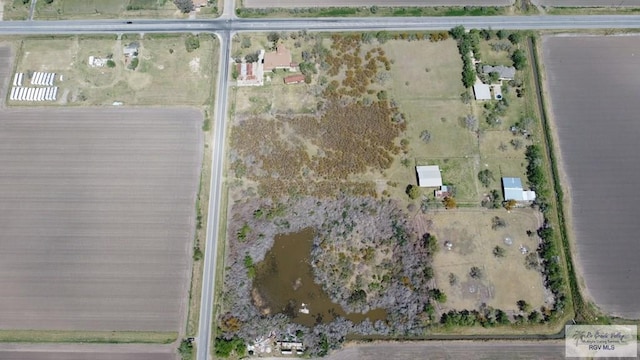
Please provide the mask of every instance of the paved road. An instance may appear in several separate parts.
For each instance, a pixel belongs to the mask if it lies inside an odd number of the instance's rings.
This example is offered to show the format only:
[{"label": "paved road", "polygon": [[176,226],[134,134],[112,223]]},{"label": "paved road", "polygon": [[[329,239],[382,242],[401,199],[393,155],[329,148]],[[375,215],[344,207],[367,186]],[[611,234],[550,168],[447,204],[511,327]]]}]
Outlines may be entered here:
[{"label": "paved road", "polygon": [[509,16],[477,17],[365,18],[278,19],[236,19],[232,18],[180,20],[167,19],[151,20],[132,20],[131,25],[121,20],[33,21],[26,22],[18,21],[0,22],[0,35],[21,34],[59,34],[100,33],[207,32],[232,31],[287,31],[304,29],[319,31],[382,30],[447,30],[457,25],[463,25],[468,28],[519,29],[587,29],[640,28],[640,15],[587,15],[585,16]]},{"label": "paved road", "polygon": [[[233,2],[226,0],[223,15],[220,19],[206,20],[133,20],[130,25],[121,20],[102,20],[6,22],[0,22],[0,35],[21,34],[46,34],[172,32],[215,32],[219,36],[221,44],[219,81],[217,86],[216,119],[214,130],[215,138],[212,160],[212,170],[210,204],[207,226],[207,240],[203,280],[202,303],[199,328],[197,360],[208,360],[213,301],[217,236],[219,231],[220,205],[222,186],[222,175],[227,106],[227,85],[229,72],[230,32],[255,31],[285,31],[305,29],[319,31],[384,30],[446,30],[460,24],[468,28],[519,29],[551,29],[640,28],[640,15],[566,16],[529,16],[511,17],[507,16],[485,17],[434,17],[412,18],[334,18],[312,19],[236,19],[234,15]],[[419,351],[431,351],[431,344],[428,348]]]},{"label": "paved road", "polygon": [[215,120],[212,160],[211,167],[212,171],[209,202],[209,210],[207,224],[207,235],[204,265],[203,284],[197,344],[197,359],[208,360],[213,311],[213,299],[215,292],[216,253],[220,219],[220,209],[222,194],[222,181],[226,125],[227,103],[227,83],[229,76],[229,65],[231,41],[230,32],[224,31],[218,34],[220,42],[220,56],[216,96]]}]

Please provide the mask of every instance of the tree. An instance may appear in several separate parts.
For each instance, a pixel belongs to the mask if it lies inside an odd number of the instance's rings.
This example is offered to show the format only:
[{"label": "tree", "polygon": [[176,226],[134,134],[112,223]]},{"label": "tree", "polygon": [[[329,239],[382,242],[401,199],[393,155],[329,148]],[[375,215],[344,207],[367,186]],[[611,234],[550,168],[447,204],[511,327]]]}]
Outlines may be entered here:
[{"label": "tree", "polygon": [[194,10],[194,5],[192,1],[193,0],[174,0],[174,3],[179,10],[184,13],[188,13]]},{"label": "tree", "polygon": [[241,42],[241,48],[250,48],[252,45],[250,37],[246,36],[243,36]]},{"label": "tree", "polygon": [[470,268],[470,274],[469,272],[470,277],[474,278],[475,279],[481,279],[483,274],[482,271],[479,267],[475,266],[474,266]]},{"label": "tree", "polygon": [[516,50],[515,50],[511,57],[512,60],[515,68],[519,70],[523,69],[526,65],[527,61],[526,53],[522,49],[518,49]]},{"label": "tree", "polygon": [[454,273],[450,273],[449,276],[449,284],[452,286],[456,285],[458,280],[456,275]]},{"label": "tree", "polygon": [[406,191],[406,192],[410,199],[416,199],[421,196],[421,191],[419,187],[411,184],[407,186]]},{"label": "tree", "polygon": [[188,35],[185,39],[185,47],[187,52],[191,52],[199,48],[200,44],[199,39],[197,35]]},{"label": "tree", "polygon": [[136,69],[139,63],[139,61],[138,57],[133,57],[131,60],[129,65],[128,66],[129,69],[134,70]]},{"label": "tree", "polygon": [[279,33],[275,32],[270,32],[267,36],[268,41],[269,41],[275,44],[280,40],[280,36]]},{"label": "tree", "polygon": [[509,211],[514,208],[517,204],[516,200],[511,199],[507,201],[504,204],[505,209]]},{"label": "tree", "polygon": [[183,360],[189,360],[193,359],[193,347],[192,342],[186,339],[183,339],[180,344],[179,349],[178,347],[178,352]]},{"label": "tree", "polygon": [[449,196],[448,196],[443,199],[443,203],[446,209],[453,209],[457,207],[457,204],[454,198]]},{"label": "tree", "polygon": [[107,67],[112,68],[113,68],[117,65],[116,64],[112,59],[108,59],[106,63]]},{"label": "tree", "polygon": [[529,314],[528,319],[531,323],[538,323],[541,321],[541,317],[539,312],[535,310],[534,310]]},{"label": "tree", "polygon": [[431,137],[431,133],[427,130],[423,130],[420,134],[420,138],[423,142],[428,143],[430,142]]},{"label": "tree", "polygon": [[437,240],[435,236],[429,233],[425,233],[422,237],[422,244],[425,249],[426,249],[428,254],[431,255],[436,253],[438,249],[438,245]]},{"label": "tree", "polygon": [[378,92],[377,95],[378,100],[382,101],[387,100],[388,96],[387,92],[384,90],[382,90]]},{"label": "tree", "polygon": [[518,300],[517,303],[518,309],[523,312],[528,312],[530,309],[530,305],[524,300]]},{"label": "tree", "polygon": [[479,181],[483,184],[483,186],[488,188],[490,186],[491,182],[495,180],[493,173],[488,169],[483,169],[485,170],[480,171],[477,176]]},{"label": "tree", "polygon": [[472,99],[472,98],[469,91],[464,91],[466,92],[461,93],[460,98],[464,105],[465,104],[469,104]]},{"label": "tree", "polygon": [[250,53],[245,56],[245,61],[248,63],[253,63],[258,61],[259,57],[259,52],[253,52],[255,53]]},{"label": "tree", "polygon": [[489,73],[489,79],[491,83],[495,83],[498,82],[500,76],[501,75],[497,72],[494,71]]},{"label": "tree", "polygon": [[508,39],[511,43],[515,45],[519,43],[521,41],[521,37],[520,33],[516,32],[509,34]]},{"label": "tree", "polygon": [[498,38],[498,39],[502,40],[508,37],[509,35],[509,33],[507,31],[503,30],[498,30],[496,34],[496,35]]},{"label": "tree", "polygon": [[444,293],[440,290],[436,288],[437,289],[430,289],[428,292],[430,297],[440,303],[443,303],[447,301],[447,298],[445,293]]},{"label": "tree", "polygon": [[506,227],[506,222],[501,218],[497,216],[494,216],[492,220],[492,228],[493,230],[497,230],[498,228],[502,228]]},{"label": "tree", "polygon": [[471,114],[467,114],[464,119],[465,125],[467,129],[472,131],[476,128],[477,120],[475,116]]},{"label": "tree", "polygon": [[465,33],[465,29],[464,26],[460,25],[458,25],[450,30],[450,34],[455,40],[459,40],[462,39]]},{"label": "tree", "polygon": [[45,0],[45,3],[48,4],[52,4],[54,0]]},{"label": "tree", "polygon": [[376,39],[377,39],[379,43],[383,44],[388,41],[391,37],[390,33],[387,31],[379,31],[376,35]]},{"label": "tree", "polygon": [[505,249],[499,246],[496,246],[493,250],[493,255],[496,257],[501,258],[505,256]]}]

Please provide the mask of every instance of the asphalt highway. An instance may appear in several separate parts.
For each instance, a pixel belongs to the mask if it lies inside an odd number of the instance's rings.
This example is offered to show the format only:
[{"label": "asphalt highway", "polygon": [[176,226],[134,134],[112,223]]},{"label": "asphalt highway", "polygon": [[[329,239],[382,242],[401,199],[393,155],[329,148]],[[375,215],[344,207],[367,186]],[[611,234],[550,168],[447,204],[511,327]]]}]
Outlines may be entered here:
[{"label": "asphalt highway", "polygon": [[320,31],[434,30],[447,30],[459,24],[469,28],[553,30],[574,29],[607,29],[640,28],[640,15],[540,16],[501,16],[481,17],[357,18],[253,19],[237,19],[234,14],[232,1],[225,0],[223,14],[220,18],[203,20],[146,19],[133,20],[21,21],[0,22],[0,35],[84,34],[97,33],[170,33],[174,32],[215,33],[220,40],[221,47],[216,98],[211,185],[207,226],[207,234],[199,328],[197,340],[197,360],[206,360],[210,358],[210,340],[215,290],[215,262],[220,220],[220,214],[227,107],[227,95],[230,61],[230,39],[232,33],[251,31],[295,31],[299,30]]},{"label": "asphalt highway", "polygon": [[36,34],[117,33],[189,32],[250,31],[289,31],[294,30],[329,31],[386,30],[447,30],[458,25],[463,25],[467,28],[518,29],[542,30],[547,29],[595,29],[636,28],[640,27],[640,15],[587,15],[583,16],[521,16],[459,17],[418,17],[364,18],[250,19],[229,18],[182,20],[166,19],[125,21],[121,20],[31,21],[14,21],[0,22],[0,35],[20,34],[25,35]]}]

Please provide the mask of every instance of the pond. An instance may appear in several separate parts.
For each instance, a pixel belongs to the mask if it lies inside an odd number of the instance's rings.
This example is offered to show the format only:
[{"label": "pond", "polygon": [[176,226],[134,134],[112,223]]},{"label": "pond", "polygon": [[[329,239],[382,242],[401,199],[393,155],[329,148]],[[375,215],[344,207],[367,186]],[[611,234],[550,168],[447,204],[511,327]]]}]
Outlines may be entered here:
[{"label": "pond", "polygon": [[368,318],[373,322],[386,319],[387,315],[385,309],[376,309],[364,314],[358,313],[347,314],[340,305],[333,303],[322,287],[314,282],[313,270],[310,264],[310,254],[315,232],[311,227],[296,233],[282,234],[276,236],[273,247],[267,253],[264,260],[256,266],[256,277],[254,283],[253,300],[263,313],[285,313],[296,323],[310,327],[317,324],[330,322],[337,317],[343,317],[353,322],[358,323]]}]

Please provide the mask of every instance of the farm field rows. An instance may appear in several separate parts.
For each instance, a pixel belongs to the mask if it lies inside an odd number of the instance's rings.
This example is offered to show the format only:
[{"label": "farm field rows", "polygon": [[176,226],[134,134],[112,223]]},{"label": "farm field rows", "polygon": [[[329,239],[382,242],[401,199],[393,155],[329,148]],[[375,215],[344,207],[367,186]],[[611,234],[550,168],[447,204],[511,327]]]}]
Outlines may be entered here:
[{"label": "farm field rows", "polygon": [[[636,286],[640,271],[637,262],[640,246],[636,236],[640,230],[637,219],[637,178],[640,171],[640,164],[637,138],[640,131],[637,115],[640,108],[636,95],[640,92],[640,78],[636,70],[640,64],[640,58],[635,54],[640,42],[640,37],[634,36],[607,37],[597,36],[550,36],[542,38],[547,90],[551,105],[551,111],[564,171],[564,186],[569,191],[571,218],[575,251],[573,255],[583,277],[587,292],[604,311],[629,318],[640,318],[637,299],[640,295],[640,288]],[[593,98],[594,90],[598,97],[596,102]]]},{"label": "farm field rows", "polygon": [[372,5],[393,7],[410,6],[508,6],[513,4],[514,0],[479,0],[475,1],[463,0],[430,0],[428,1],[420,0],[349,0],[342,1],[334,0],[321,2],[310,0],[242,0],[242,6],[249,8],[268,8],[273,7],[275,8],[316,7],[320,6],[325,7],[332,7],[330,6],[341,7],[372,6]]},{"label": "farm field rows", "polygon": [[190,257],[195,221],[194,207],[202,155],[202,116],[198,111],[183,109],[79,109],[51,111],[35,110],[3,110],[0,128],[0,206],[3,250],[0,254],[0,329],[178,331],[184,322],[191,263]]}]

